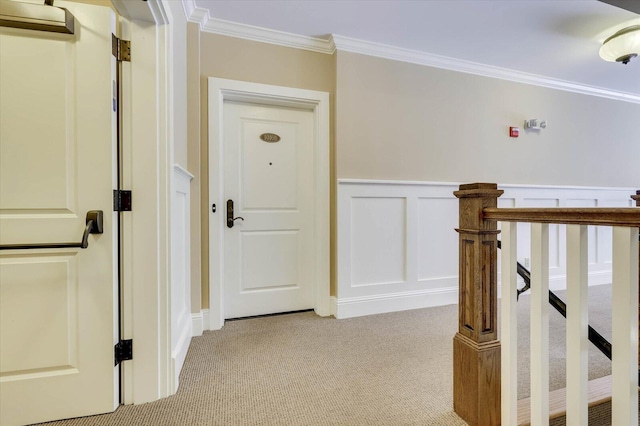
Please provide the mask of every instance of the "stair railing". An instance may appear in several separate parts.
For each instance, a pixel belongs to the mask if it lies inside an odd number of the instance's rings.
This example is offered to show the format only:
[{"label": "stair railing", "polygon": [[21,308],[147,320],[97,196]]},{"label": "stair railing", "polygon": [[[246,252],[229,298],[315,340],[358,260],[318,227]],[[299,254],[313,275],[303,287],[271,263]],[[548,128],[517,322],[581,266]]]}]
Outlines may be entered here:
[{"label": "stair railing", "polygon": [[[454,410],[471,425],[517,425],[517,331],[516,308],[517,293],[516,226],[518,222],[531,222],[531,425],[547,425],[549,421],[548,298],[549,283],[548,276],[548,227],[550,223],[567,224],[567,424],[587,424],[587,352],[588,346],[587,275],[587,225],[613,226],[613,339],[612,370],[613,390],[612,401],[613,425],[638,425],[638,319],[636,301],[640,301],[638,293],[638,229],[640,225],[640,210],[634,208],[548,209],[497,208],[497,199],[502,193],[495,184],[464,184],[454,193],[460,200],[460,226],[458,230],[460,243],[459,292],[459,328],[454,340]],[[502,345],[497,339],[497,221],[502,221]]]},{"label": "stair railing", "polygon": [[[588,325],[588,340],[604,355],[610,360],[612,359],[612,344],[590,325]],[[531,277],[530,271],[519,262],[516,263],[516,272],[523,280],[525,284],[522,288],[516,289],[516,300],[519,300],[519,296],[530,289]],[[565,318],[567,317],[567,307],[565,302],[560,299],[552,290],[549,290],[549,304],[559,313]],[[497,243],[498,248],[501,249],[501,241],[499,239]],[[640,312],[640,305],[639,307],[639,314]]]}]

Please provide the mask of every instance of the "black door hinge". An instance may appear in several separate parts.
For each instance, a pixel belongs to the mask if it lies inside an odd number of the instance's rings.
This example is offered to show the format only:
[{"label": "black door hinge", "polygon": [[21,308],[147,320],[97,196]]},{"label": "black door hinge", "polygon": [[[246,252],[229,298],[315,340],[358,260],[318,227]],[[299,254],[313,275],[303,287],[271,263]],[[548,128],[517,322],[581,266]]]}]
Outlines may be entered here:
[{"label": "black door hinge", "polygon": [[113,207],[114,211],[132,211],[132,191],[128,190],[114,190],[113,195]]},{"label": "black door hinge", "polygon": [[131,60],[131,45],[130,41],[121,39],[112,34],[112,54],[119,63],[123,61],[130,62]]},{"label": "black door hinge", "polygon": [[122,340],[117,343],[114,347],[114,351],[115,367],[123,361],[132,360],[133,356],[132,351],[132,340],[131,339],[127,340]]}]

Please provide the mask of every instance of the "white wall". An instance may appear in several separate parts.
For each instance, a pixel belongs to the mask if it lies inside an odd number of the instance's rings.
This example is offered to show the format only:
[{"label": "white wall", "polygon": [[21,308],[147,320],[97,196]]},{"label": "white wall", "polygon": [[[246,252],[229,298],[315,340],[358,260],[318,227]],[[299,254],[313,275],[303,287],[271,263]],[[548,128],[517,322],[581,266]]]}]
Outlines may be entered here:
[{"label": "white wall", "polygon": [[[333,313],[340,318],[458,303],[458,234],[454,231],[458,223],[458,201],[452,193],[459,188],[457,183],[358,180],[340,179],[338,185],[338,231],[337,266],[338,272],[337,295],[333,299]],[[633,189],[500,185],[505,192],[499,200],[499,207],[596,207],[631,206]],[[611,229],[606,227],[589,227],[589,285],[611,283]],[[565,247],[564,226],[550,225],[550,288],[561,289],[565,287]],[[523,223],[519,226],[518,245],[518,258],[522,264],[529,255],[529,226]]]}]

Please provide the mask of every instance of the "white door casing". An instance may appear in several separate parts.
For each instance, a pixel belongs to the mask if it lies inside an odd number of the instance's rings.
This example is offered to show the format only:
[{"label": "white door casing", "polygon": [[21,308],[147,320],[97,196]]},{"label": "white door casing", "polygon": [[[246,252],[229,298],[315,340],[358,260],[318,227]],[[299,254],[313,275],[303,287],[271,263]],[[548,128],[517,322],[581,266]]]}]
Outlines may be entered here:
[{"label": "white door casing", "polygon": [[[310,243],[311,249],[310,263],[313,299],[312,306],[318,315],[325,316],[330,315],[329,296],[329,184],[329,93],[322,92],[222,79],[210,77],[208,81],[209,125],[209,203],[217,206],[216,214],[210,211],[209,224],[209,251],[210,321],[209,328],[214,330],[222,327],[226,316],[224,302],[225,263],[226,213],[224,151],[224,137],[225,133],[224,108],[225,101],[233,101],[292,108],[311,111],[313,118],[313,133],[310,164],[313,170],[311,174],[312,188],[310,202],[312,214]],[[237,229],[244,225],[236,224]]]},{"label": "white door casing", "polygon": [[308,110],[226,101],[224,105],[224,176],[225,188],[222,208],[228,222],[231,211],[228,199],[233,203],[233,227],[226,226],[224,230],[224,318],[234,318],[309,309],[314,307],[313,281],[311,258],[313,250],[312,232],[313,210],[313,113]]},{"label": "white door casing", "polygon": [[113,411],[118,403],[118,369],[114,367],[113,348],[117,338],[117,279],[115,215],[112,211],[112,192],[115,180],[116,114],[112,107],[116,62],[111,53],[111,35],[115,30],[115,16],[109,8],[57,0],[56,5],[69,9],[75,15],[75,35],[67,35],[0,27],[0,244],[77,242],[82,238],[87,210],[104,211],[104,234],[90,236],[88,249],[53,249],[3,250],[0,254],[0,422],[4,425],[23,424]]},{"label": "white door casing", "polygon": [[132,211],[123,214],[123,286],[122,293],[123,339],[133,339],[133,360],[123,362],[123,404],[138,404],[154,401],[174,393],[171,352],[170,221],[172,142],[170,131],[172,126],[171,65],[172,58],[169,40],[173,29],[164,0],[131,1],[127,0],[112,0],[122,17],[122,39],[131,40],[132,61],[122,63],[123,166],[122,171],[122,188],[133,190]]}]

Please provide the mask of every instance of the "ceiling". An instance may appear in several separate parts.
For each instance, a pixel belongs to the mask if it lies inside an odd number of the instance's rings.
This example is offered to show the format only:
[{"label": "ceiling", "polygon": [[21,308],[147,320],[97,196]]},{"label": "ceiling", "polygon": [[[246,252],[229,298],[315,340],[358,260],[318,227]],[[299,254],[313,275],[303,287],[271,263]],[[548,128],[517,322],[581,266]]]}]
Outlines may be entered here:
[{"label": "ceiling", "polygon": [[640,23],[640,15],[596,0],[392,0],[303,0],[294,1],[272,0],[195,0],[195,7],[208,10],[210,18],[327,40],[332,34],[471,62],[617,92],[640,96],[640,57],[626,65],[602,61],[598,54],[602,42],[620,28]]}]

